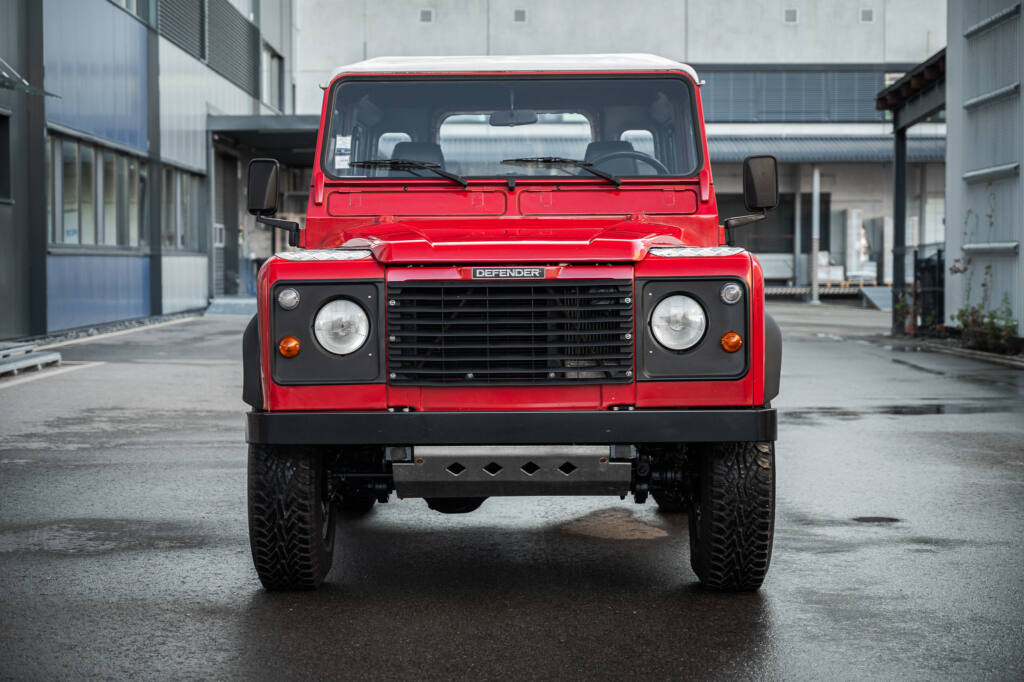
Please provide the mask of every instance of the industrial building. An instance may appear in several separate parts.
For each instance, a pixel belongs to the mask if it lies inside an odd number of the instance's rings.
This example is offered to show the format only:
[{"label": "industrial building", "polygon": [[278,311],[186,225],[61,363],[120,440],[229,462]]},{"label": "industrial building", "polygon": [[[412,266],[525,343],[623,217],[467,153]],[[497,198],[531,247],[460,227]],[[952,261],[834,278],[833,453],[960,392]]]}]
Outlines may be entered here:
[{"label": "industrial building", "polygon": [[1024,108],[1021,101],[1021,81],[1024,76],[1024,36],[1021,25],[1022,3],[1018,0],[986,0],[975,2],[952,0],[949,5],[949,43],[947,50],[946,114],[950,127],[946,176],[949,225],[946,235],[947,262],[959,261],[959,268],[947,275],[944,306],[948,317],[964,306],[977,306],[988,312],[1008,306],[1017,325],[1016,334],[1024,337],[1024,262],[1019,251],[1024,234],[1024,180],[1020,171],[1024,156]]},{"label": "industrial building", "polygon": [[[307,0],[296,5],[295,80],[297,113],[319,114],[322,93],[312,85],[325,82],[337,66],[380,55],[515,54],[611,52],[651,52],[693,65],[704,82],[702,93],[717,195],[723,216],[742,214],[740,163],[749,154],[770,153],[779,158],[781,205],[767,220],[741,235],[738,242],[756,252],[773,284],[805,287],[809,284],[814,176],[817,168],[820,208],[819,279],[824,283],[891,282],[892,258],[883,256],[892,241],[893,164],[892,127],[886,112],[875,109],[875,94],[946,43],[946,0],[719,0],[649,0],[640,4],[607,0],[431,0]],[[908,244],[942,242],[945,230],[945,124],[941,119],[915,126],[909,138]]]},{"label": "industrial building", "polygon": [[209,119],[220,115],[274,116],[293,110],[291,1],[283,0],[9,0],[0,5],[0,56],[4,61],[4,88],[0,90],[0,325],[0,338],[15,338],[131,318],[204,308],[213,292],[238,290],[240,256],[248,250],[246,224],[240,211],[242,164],[253,150],[211,133]]},{"label": "industrial building", "polygon": [[[890,281],[893,178],[891,122],[874,105],[874,94],[946,43],[945,0],[783,0],[745,1],[652,0],[629,4],[600,0],[9,0],[0,7],[0,54],[20,84],[0,91],[0,153],[8,156],[0,187],[0,338],[16,338],[117,320],[203,308],[212,297],[252,291],[253,271],[274,249],[271,231],[258,228],[244,212],[244,166],[255,155],[273,156],[284,163],[285,213],[301,221],[324,83],[336,66],[382,55],[651,52],[695,65],[701,77],[715,182],[723,217],[740,211],[740,163],[746,154],[771,153],[780,159],[781,206],[769,219],[741,235],[741,242],[759,255],[772,284],[799,292],[811,279],[812,206],[820,205],[818,279],[835,285]],[[941,119],[916,125],[908,136],[908,243],[939,242],[945,238],[945,123]]]}]

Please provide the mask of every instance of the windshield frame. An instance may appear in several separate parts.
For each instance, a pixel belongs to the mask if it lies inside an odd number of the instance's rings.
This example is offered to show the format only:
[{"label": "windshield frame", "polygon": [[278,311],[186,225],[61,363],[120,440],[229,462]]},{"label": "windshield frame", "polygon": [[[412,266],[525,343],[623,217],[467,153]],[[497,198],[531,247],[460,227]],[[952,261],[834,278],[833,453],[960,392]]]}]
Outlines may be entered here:
[{"label": "windshield frame", "polygon": [[[340,74],[331,84],[327,92],[321,119],[320,134],[322,139],[318,148],[319,169],[327,182],[351,184],[379,183],[404,185],[425,182],[431,183],[444,182],[443,178],[421,177],[349,176],[334,175],[327,163],[331,138],[330,128],[339,87],[345,83],[355,81],[396,81],[481,80],[486,81],[505,80],[608,80],[671,79],[680,80],[688,90],[697,162],[691,172],[685,174],[657,175],[629,175],[620,177],[623,183],[646,183],[695,181],[706,168],[704,127],[700,112],[697,84],[683,71],[546,72],[424,73]],[[593,184],[608,182],[592,175],[583,176],[507,175],[469,175],[465,178],[472,182],[506,183],[510,180],[517,182]]]}]

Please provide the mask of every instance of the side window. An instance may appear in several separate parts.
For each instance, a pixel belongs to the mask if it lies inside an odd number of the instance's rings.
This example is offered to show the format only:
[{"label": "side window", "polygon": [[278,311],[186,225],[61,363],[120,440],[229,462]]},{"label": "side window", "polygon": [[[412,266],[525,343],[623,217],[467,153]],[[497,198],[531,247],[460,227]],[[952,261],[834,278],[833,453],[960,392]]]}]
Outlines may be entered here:
[{"label": "side window", "polygon": [[377,159],[392,159],[394,147],[400,142],[408,142],[413,140],[409,134],[402,132],[392,132],[382,134],[378,140]]},{"label": "side window", "polygon": [[636,129],[628,130],[622,132],[619,139],[630,143],[636,151],[655,157],[654,137],[652,132],[648,130]]}]

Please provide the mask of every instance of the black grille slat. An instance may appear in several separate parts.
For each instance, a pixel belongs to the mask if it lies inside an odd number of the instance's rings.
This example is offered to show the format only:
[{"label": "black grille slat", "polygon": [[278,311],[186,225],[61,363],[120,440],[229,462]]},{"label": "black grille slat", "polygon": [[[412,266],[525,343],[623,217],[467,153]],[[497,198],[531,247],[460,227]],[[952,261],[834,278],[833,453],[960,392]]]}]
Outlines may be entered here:
[{"label": "black grille slat", "polygon": [[556,281],[475,282],[453,281],[396,282],[389,285],[387,310],[389,382],[393,384],[442,385],[619,383],[632,381],[633,353],[633,302],[632,283],[627,281]]}]

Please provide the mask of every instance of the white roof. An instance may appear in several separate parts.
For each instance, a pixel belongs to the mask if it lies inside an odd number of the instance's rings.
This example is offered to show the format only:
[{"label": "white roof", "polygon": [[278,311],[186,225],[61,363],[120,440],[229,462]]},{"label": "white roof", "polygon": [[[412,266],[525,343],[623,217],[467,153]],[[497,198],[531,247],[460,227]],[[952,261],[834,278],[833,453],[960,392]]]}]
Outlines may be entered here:
[{"label": "white roof", "polygon": [[682,71],[699,83],[697,73],[691,66],[652,54],[636,53],[614,54],[515,55],[505,56],[409,56],[379,57],[340,67],[333,73],[327,85],[341,74],[352,73],[435,73],[557,71]]}]

